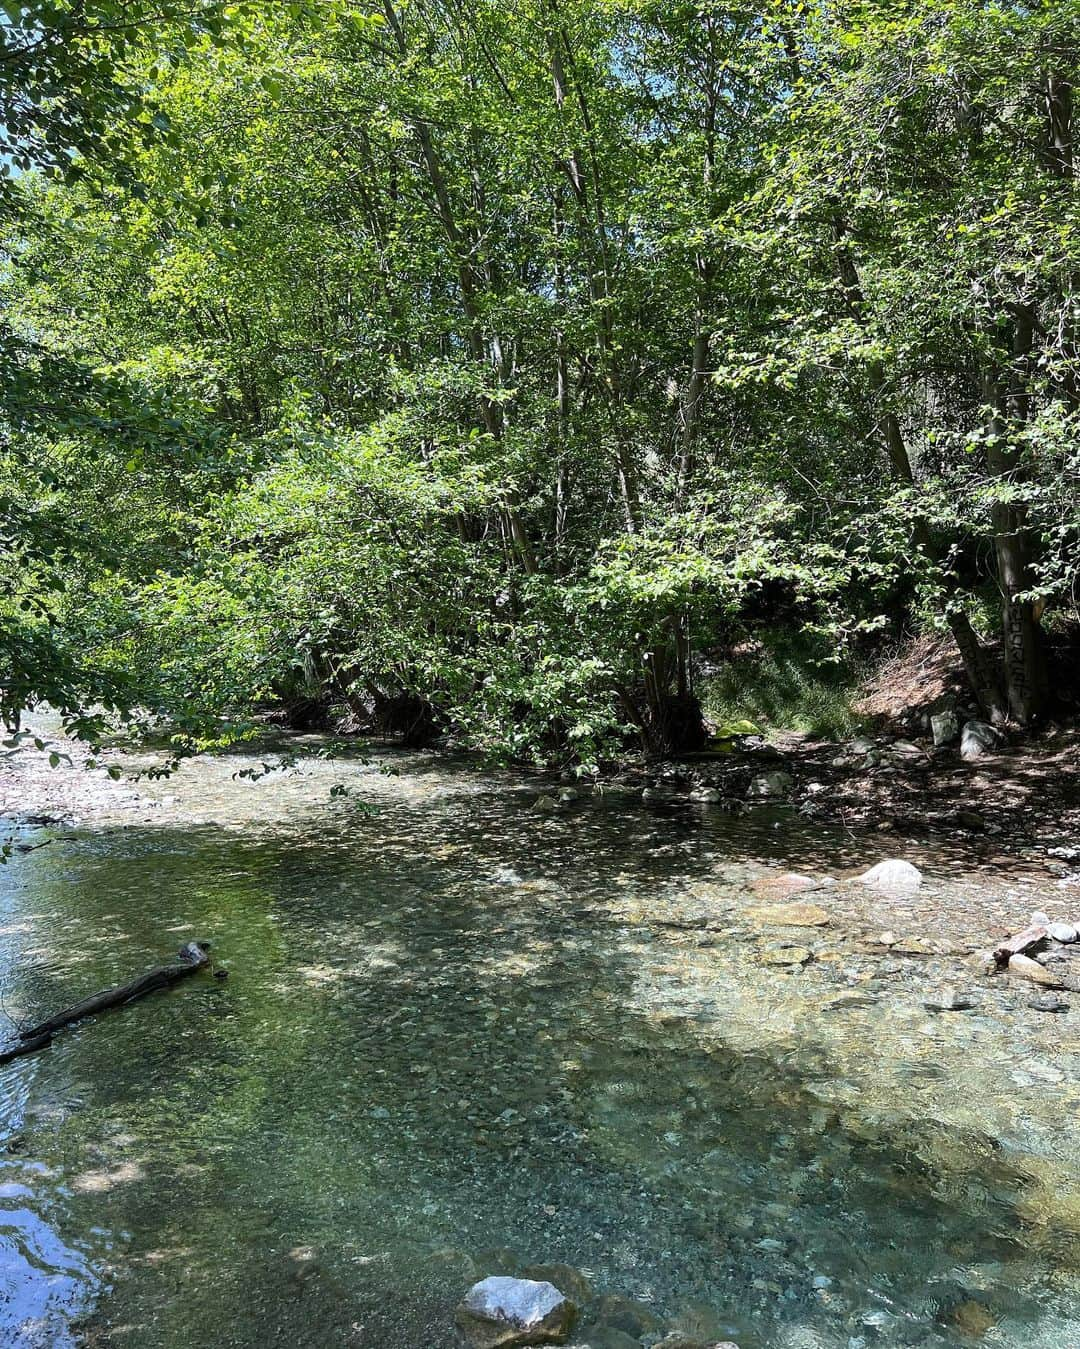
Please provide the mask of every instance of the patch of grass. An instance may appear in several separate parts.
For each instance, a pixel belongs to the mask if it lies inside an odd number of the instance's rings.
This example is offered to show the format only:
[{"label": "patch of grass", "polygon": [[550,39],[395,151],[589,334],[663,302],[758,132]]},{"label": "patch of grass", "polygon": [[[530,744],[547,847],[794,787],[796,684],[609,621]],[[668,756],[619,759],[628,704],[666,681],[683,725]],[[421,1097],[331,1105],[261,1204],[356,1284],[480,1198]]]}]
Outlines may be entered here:
[{"label": "patch of grass", "polygon": [[821,646],[798,634],[781,633],[770,636],[752,650],[741,651],[699,682],[697,690],[708,720],[719,725],[747,719],[758,724],[765,731],[798,731],[817,736],[839,739],[856,733],[866,721],[855,710],[865,670],[853,661],[827,663]]}]

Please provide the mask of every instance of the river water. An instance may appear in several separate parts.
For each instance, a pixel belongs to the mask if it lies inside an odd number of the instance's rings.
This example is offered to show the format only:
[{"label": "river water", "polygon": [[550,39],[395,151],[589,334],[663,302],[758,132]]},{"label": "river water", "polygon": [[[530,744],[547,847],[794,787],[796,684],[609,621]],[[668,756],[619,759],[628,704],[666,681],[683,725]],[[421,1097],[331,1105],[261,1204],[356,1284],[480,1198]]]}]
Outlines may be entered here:
[{"label": "river water", "polygon": [[[880,839],[813,833],[779,812],[737,820],[711,809],[604,794],[547,814],[532,809],[536,784],[403,753],[382,764],[314,758],[254,782],[234,775],[254,759],[202,759],[166,783],[141,784],[139,804],[87,809],[47,847],[15,856],[0,872],[0,961],[4,1011],[25,1022],[157,963],[190,938],[208,939],[227,980],[201,974],[170,991],[60,1034],[51,1049],[0,1069],[0,1344],[16,1349],[83,1344],[148,1348],[322,1346],[422,1349],[454,1345],[453,1308],[475,1277],[567,1264],[594,1289],[575,1343],[624,1349],[682,1330],[688,1343],[733,1339],[744,1349],[857,1349],[895,1345],[1080,1347],[1080,1064],[1072,1018],[1026,1009],[1024,992],[974,978],[935,915],[981,939],[1049,901],[1036,882],[918,852],[930,882],[914,905],[887,908],[848,883],[812,897],[836,911],[830,928],[769,931],[752,921],[753,889],[778,866],[842,876],[883,856]],[[976,990],[973,1010],[936,1015],[923,1007],[926,992],[950,977]],[[876,924],[923,934],[922,949],[889,952],[866,941]],[[795,944],[814,958],[783,965]]]}]

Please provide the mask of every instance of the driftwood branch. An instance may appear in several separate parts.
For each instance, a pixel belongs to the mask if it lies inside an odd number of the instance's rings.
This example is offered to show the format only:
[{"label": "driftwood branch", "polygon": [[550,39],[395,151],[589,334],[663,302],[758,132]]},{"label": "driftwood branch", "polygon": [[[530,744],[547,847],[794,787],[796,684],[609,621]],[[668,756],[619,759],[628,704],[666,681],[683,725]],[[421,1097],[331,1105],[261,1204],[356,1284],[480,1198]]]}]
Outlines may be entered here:
[{"label": "driftwood branch", "polygon": [[35,1052],[48,1046],[52,1040],[52,1034],[44,1034],[35,1038],[18,1042],[0,1053],[0,1066],[16,1058]]},{"label": "driftwood branch", "polygon": [[189,942],[179,951],[179,963],[159,966],[125,984],[103,991],[72,1006],[28,1029],[20,1032],[19,1043],[0,1052],[0,1065],[17,1057],[34,1052],[50,1044],[54,1033],[64,1027],[113,1007],[124,1005],[159,990],[164,989],[195,973],[209,963],[209,945],[202,942]]},{"label": "driftwood branch", "polygon": [[1045,925],[1038,923],[1034,923],[1021,932],[1011,937],[994,950],[995,961],[1000,966],[1006,966],[1013,955],[1027,955],[1046,946],[1048,933]]}]

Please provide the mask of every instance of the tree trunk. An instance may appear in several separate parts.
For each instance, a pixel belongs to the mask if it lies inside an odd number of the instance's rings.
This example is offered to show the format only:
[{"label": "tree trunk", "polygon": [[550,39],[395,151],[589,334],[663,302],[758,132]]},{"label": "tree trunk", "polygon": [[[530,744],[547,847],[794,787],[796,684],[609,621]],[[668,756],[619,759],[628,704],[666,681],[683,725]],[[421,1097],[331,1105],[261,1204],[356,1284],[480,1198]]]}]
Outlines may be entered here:
[{"label": "tree trunk", "polygon": [[[501,345],[496,341],[490,349],[484,342],[481,308],[482,278],[478,273],[474,260],[479,242],[475,229],[463,228],[459,222],[439,151],[428,123],[418,116],[413,123],[425,170],[435,201],[436,213],[455,258],[471,356],[478,366],[502,361]],[[527,530],[518,512],[516,501],[511,499],[503,509],[504,519],[516,554],[525,572],[531,575],[538,571],[534,549]],[[501,439],[503,432],[503,414],[497,402],[482,393],[479,398],[479,411],[484,428],[494,439]],[[399,14],[391,0],[384,0],[383,12],[400,55],[409,56],[409,47]]]},{"label": "tree trunk", "polygon": [[[1008,719],[1008,704],[996,663],[984,646],[966,614],[957,604],[958,587],[943,568],[943,580],[945,584],[944,615],[956,643],[969,684],[982,709],[992,724],[1001,725]],[[881,361],[875,358],[869,365],[869,384],[874,397],[878,431],[894,477],[903,484],[914,484],[914,473],[902,426],[890,400],[885,369]],[[846,305],[851,316],[863,327],[868,326],[858,269],[846,241],[846,224],[837,216],[832,225],[839,274]],[[912,531],[913,543],[930,562],[943,563],[943,551],[923,520],[916,518]]]},{"label": "tree trunk", "polygon": [[953,609],[947,615],[947,621],[957,646],[968,682],[980,706],[992,725],[1001,726],[1008,720],[1008,705],[1003,691],[997,662],[983,644],[966,613]]},{"label": "tree trunk", "polygon": [[682,505],[694,477],[697,435],[702,404],[707,385],[707,373],[709,354],[709,333],[699,330],[695,335],[692,348],[692,366],[681,411],[682,420],[677,488],[677,502]]},{"label": "tree trunk", "polygon": [[[995,502],[992,508],[993,542],[1002,607],[1003,659],[1009,714],[1021,726],[1029,725],[1041,711],[1046,683],[1040,635],[1031,600],[1021,597],[1032,588],[1025,506],[1007,500]],[[1007,397],[999,381],[991,375],[984,376],[983,395],[988,411],[986,446],[987,468],[993,477],[1005,481],[1018,472],[1018,455],[1010,437],[1010,427],[1021,426],[1030,418],[1029,396],[1026,391],[1023,368],[1031,349],[1032,316],[1027,306],[1020,307],[1014,320],[1012,387]]]},{"label": "tree trunk", "polygon": [[700,703],[689,684],[687,635],[680,620],[672,620],[676,635],[672,644],[659,644],[644,654],[644,713],[640,723],[647,753],[652,757],[659,758],[705,749],[708,738]]}]

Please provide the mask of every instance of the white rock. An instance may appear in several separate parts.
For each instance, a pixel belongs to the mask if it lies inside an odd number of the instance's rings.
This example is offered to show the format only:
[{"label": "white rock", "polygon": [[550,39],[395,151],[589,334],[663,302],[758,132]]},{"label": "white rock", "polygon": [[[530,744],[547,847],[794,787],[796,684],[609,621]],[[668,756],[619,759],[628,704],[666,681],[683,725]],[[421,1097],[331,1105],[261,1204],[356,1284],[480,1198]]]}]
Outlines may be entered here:
[{"label": "white rock", "polygon": [[1047,925],[1047,933],[1054,941],[1065,943],[1073,943],[1077,941],[1080,933],[1075,925],[1065,922],[1052,922]]},{"label": "white rock", "polygon": [[947,710],[931,716],[930,722],[934,746],[939,747],[955,742],[959,734],[959,726],[955,712],[951,710]]},{"label": "white rock", "polygon": [[532,1345],[564,1342],[578,1310],[574,1303],[549,1282],[491,1275],[472,1286],[457,1312],[457,1321],[475,1349],[498,1349],[502,1346]]},{"label": "white rock", "polygon": [[713,787],[700,787],[690,791],[689,798],[692,801],[702,803],[718,803],[723,799],[720,791]]},{"label": "white rock", "polygon": [[971,761],[1000,749],[1004,743],[1004,737],[999,731],[986,722],[971,720],[964,724],[961,734],[960,754],[962,759]]},{"label": "white rock", "polygon": [[922,874],[918,868],[907,861],[896,859],[888,859],[875,865],[857,878],[861,883],[886,892],[903,892],[918,889],[922,882]]}]

